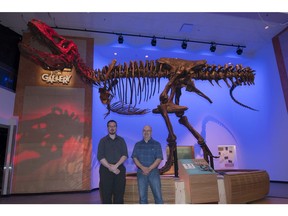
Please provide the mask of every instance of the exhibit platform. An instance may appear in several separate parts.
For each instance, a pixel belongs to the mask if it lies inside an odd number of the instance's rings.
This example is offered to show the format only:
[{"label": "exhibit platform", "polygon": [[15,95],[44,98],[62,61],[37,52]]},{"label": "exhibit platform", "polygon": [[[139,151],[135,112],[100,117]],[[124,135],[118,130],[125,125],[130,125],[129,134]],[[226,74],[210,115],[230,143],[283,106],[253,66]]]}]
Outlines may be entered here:
[{"label": "exhibit platform", "polygon": [[[186,172],[179,166],[179,177],[175,177],[172,175],[161,175],[162,191],[163,199],[165,204],[197,204],[204,203],[209,204],[213,203],[218,204],[239,204],[246,203],[262,199],[269,193],[270,180],[268,173],[264,170],[217,170],[217,171],[205,174],[193,174]],[[126,189],[124,199],[125,204],[139,204],[139,199],[137,183],[137,177],[132,175],[126,176]],[[154,202],[153,196],[149,187],[148,194],[148,200],[152,205]]]}]

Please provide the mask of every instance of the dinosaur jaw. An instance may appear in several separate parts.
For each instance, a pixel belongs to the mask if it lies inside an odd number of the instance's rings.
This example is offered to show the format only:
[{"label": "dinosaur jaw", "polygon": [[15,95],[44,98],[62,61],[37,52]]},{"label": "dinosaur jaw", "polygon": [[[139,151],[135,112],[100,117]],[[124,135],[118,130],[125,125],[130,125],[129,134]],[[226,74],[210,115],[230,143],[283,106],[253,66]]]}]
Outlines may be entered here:
[{"label": "dinosaur jaw", "polygon": [[59,70],[61,71],[66,70],[71,71],[73,66],[72,62],[67,61],[67,59],[62,56],[50,54],[50,53],[40,51],[23,43],[19,43],[18,47],[22,55],[26,57],[36,64],[41,66],[43,69],[51,71]]},{"label": "dinosaur jaw", "polygon": [[20,43],[19,46],[20,52],[25,56],[32,60],[35,63],[40,65],[43,69],[50,70],[63,70],[66,68],[72,69],[73,65],[73,60],[75,57],[75,53],[78,53],[76,45],[71,41],[67,40],[55,32],[52,28],[48,26],[44,23],[38,20],[34,19],[28,23],[28,27],[32,34],[37,40],[51,51],[51,53],[41,51],[34,48],[26,44]]},{"label": "dinosaur jaw", "polygon": [[46,46],[51,50],[53,54],[66,54],[63,48],[61,48],[60,43],[62,41],[66,41],[66,39],[60,36],[57,32],[47,25],[39,20],[33,19],[27,24],[30,31],[35,38],[41,43]]}]

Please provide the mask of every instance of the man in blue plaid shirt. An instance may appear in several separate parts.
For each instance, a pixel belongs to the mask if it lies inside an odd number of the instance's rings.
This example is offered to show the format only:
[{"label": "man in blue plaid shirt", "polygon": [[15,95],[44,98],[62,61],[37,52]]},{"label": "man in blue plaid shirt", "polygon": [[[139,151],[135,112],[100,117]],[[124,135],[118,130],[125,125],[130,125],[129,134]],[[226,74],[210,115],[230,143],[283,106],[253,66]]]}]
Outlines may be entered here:
[{"label": "man in blue plaid shirt", "polygon": [[143,129],[143,139],[135,144],[132,154],[133,161],[138,166],[137,173],[138,191],[140,196],[139,201],[140,204],[148,204],[148,186],[150,186],[154,198],[155,204],[163,204],[160,175],[158,167],[160,163],[163,159],[163,155],[162,150],[160,143],[152,138],[152,130],[151,126],[146,125]]}]

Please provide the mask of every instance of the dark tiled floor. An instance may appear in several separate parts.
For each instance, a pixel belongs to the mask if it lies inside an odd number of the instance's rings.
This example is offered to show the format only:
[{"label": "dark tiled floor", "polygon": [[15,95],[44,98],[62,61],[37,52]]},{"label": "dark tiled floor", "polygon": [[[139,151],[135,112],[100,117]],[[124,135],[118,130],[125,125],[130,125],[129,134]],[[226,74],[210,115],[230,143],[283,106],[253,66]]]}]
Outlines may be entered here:
[{"label": "dark tiled floor", "polygon": [[[64,193],[36,194],[38,195],[18,195],[0,196],[0,204],[100,204],[99,190],[93,190],[90,192]],[[255,201],[250,204],[288,204],[288,183],[284,183],[270,182],[270,191],[266,198],[256,201]]]}]

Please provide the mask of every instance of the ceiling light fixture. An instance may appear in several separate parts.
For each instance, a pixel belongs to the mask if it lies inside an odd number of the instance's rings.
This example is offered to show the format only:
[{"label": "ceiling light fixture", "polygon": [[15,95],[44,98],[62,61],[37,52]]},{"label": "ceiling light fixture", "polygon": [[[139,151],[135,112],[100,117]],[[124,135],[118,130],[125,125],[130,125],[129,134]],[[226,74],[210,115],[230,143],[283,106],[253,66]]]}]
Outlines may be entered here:
[{"label": "ceiling light fixture", "polygon": [[156,38],[154,35],[151,41],[151,45],[153,46],[156,46],[157,43]]},{"label": "ceiling light fixture", "polygon": [[183,40],[182,45],[181,44],[182,49],[186,49],[187,47],[187,41],[185,40]]},{"label": "ceiling light fixture", "polygon": [[118,42],[119,44],[123,44],[124,40],[123,36],[122,35],[121,33],[118,37]]},{"label": "ceiling light fixture", "polygon": [[243,53],[243,50],[239,45],[236,51],[237,54],[240,55]]},{"label": "ceiling light fixture", "polygon": [[217,51],[216,50],[216,44],[213,42],[212,42],[210,47],[210,51],[213,52]]}]

